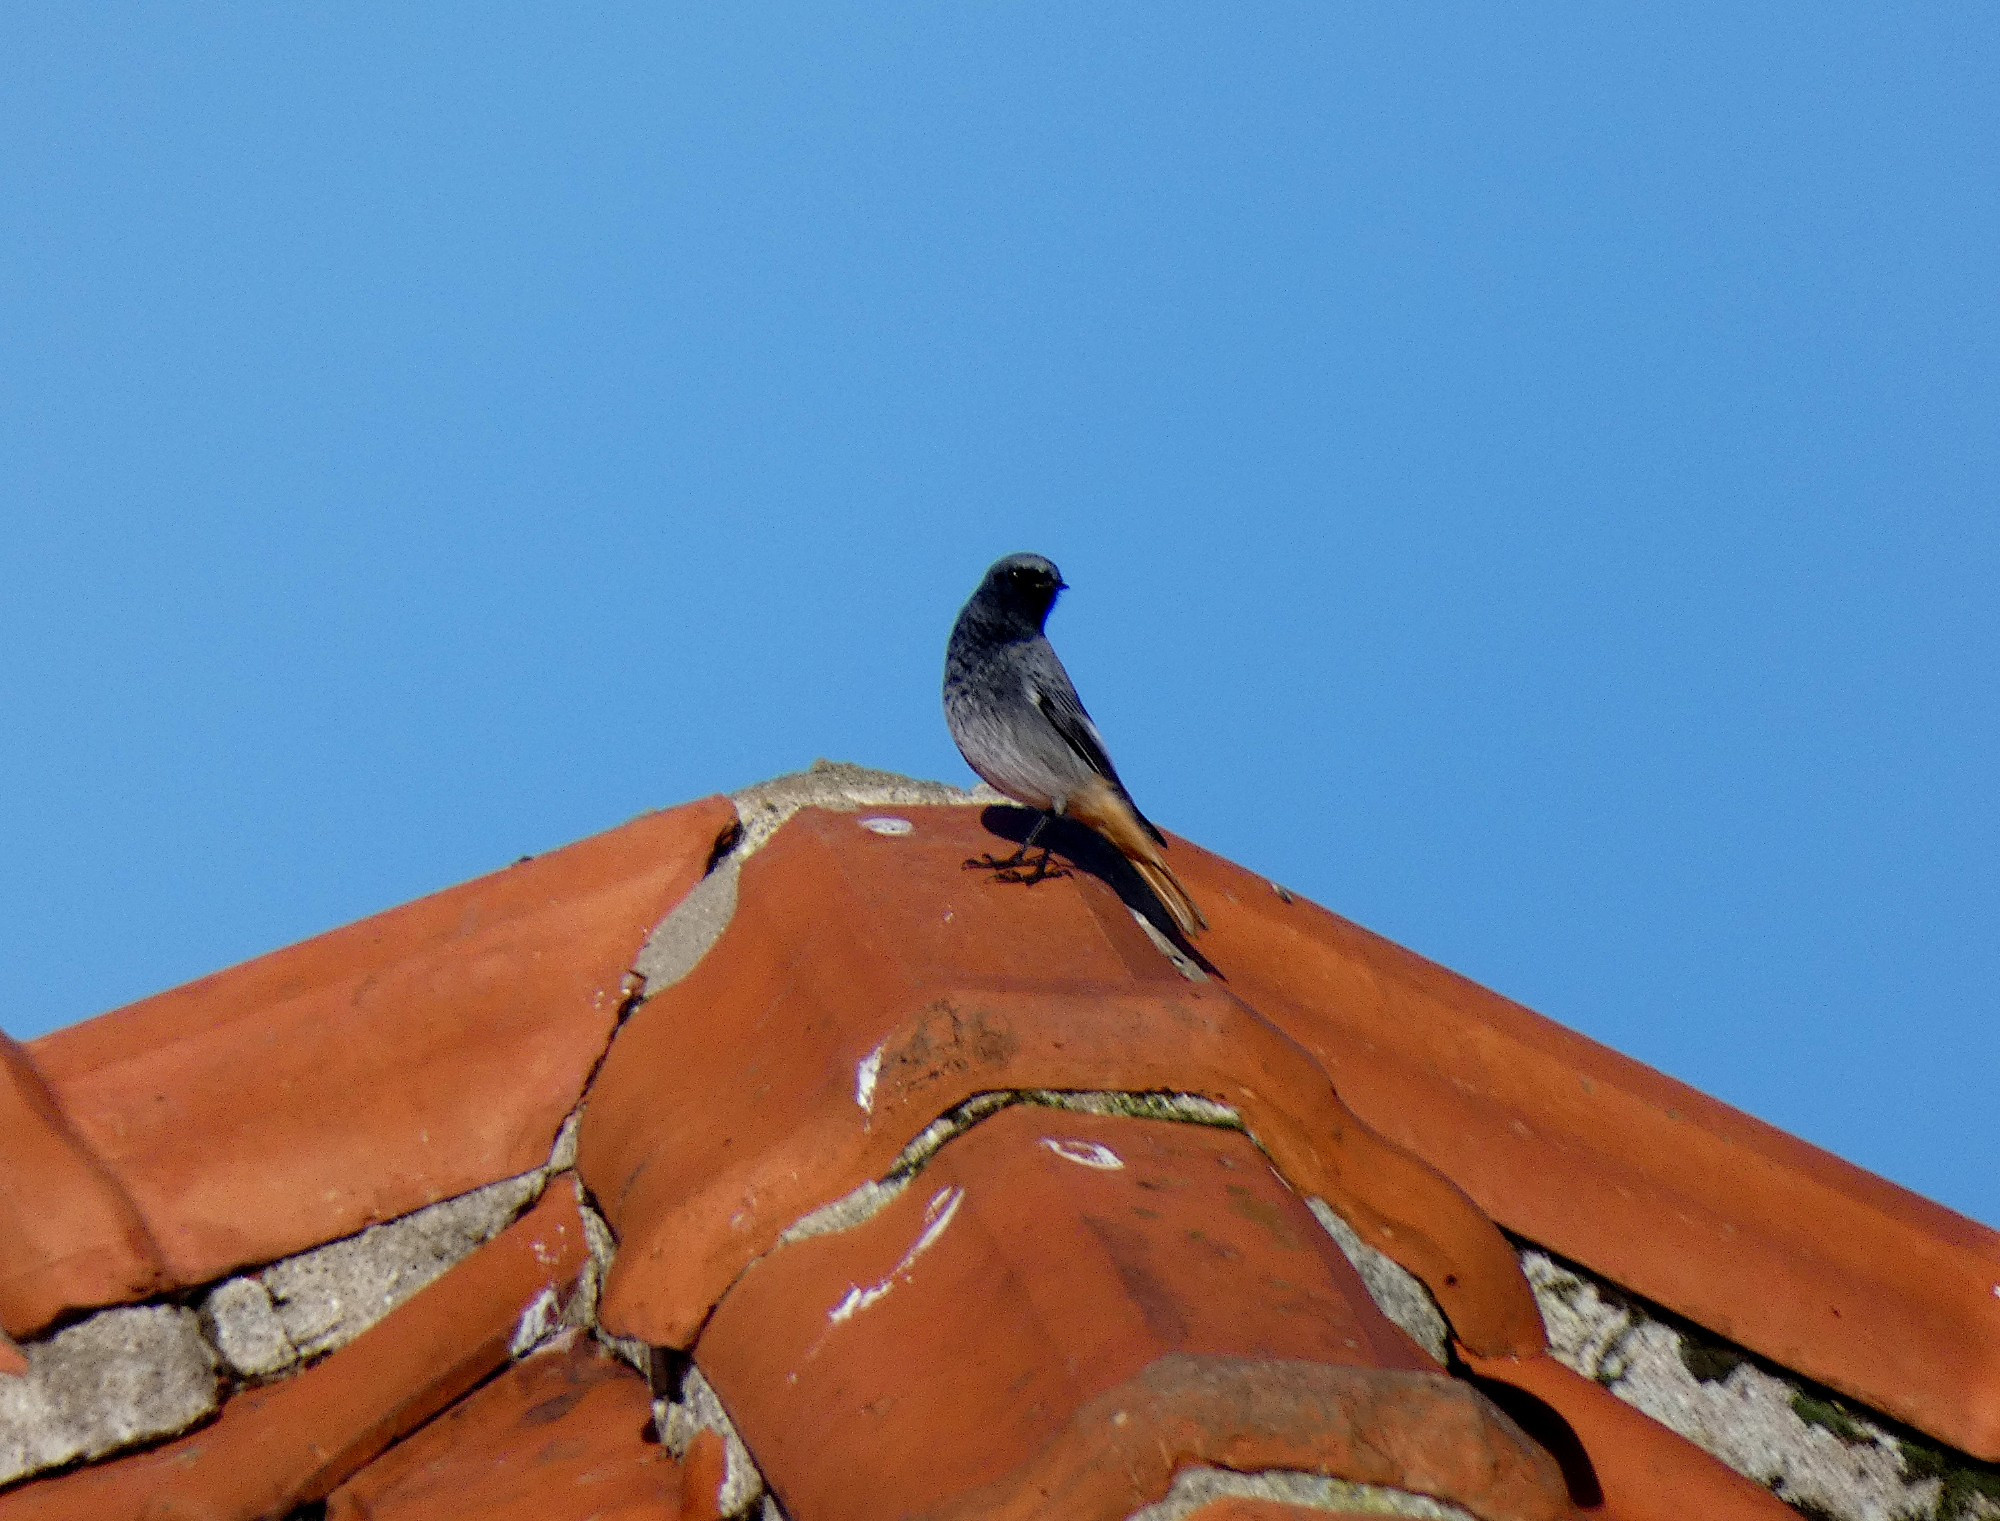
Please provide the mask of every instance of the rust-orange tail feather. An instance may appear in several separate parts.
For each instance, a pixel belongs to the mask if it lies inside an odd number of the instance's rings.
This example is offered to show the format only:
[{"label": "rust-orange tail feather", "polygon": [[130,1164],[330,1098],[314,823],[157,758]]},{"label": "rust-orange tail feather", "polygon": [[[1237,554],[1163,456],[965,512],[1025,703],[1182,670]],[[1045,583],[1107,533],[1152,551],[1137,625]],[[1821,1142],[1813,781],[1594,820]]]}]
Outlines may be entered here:
[{"label": "rust-orange tail feather", "polygon": [[1098,831],[1126,857],[1169,913],[1184,937],[1191,939],[1209,926],[1197,905],[1164,860],[1161,845],[1152,837],[1128,800],[1110,782],[1100,782],[1071,795],[1064,812]]}]

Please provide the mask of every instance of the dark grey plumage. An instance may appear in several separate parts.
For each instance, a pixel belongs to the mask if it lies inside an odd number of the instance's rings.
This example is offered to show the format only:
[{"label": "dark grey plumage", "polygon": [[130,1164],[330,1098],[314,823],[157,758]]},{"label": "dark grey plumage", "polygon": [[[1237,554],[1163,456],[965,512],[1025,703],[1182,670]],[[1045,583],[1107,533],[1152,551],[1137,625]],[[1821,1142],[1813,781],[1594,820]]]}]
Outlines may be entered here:
[{"label": "dark grey plumage", "polygon": [[943,694],[947,726],[966,760],[979,775],[1008,797],[1044,812],[1073,817],[1097,830],[1132,861],[1188,935],[1206,927],[1201,915],[1161,857],[1165,839],[1132,802],[1044,629],[1048,614],[1065,585],[1054,563],[1038,555],[1017,553],[993,564],[959,615],[947,647]]}]

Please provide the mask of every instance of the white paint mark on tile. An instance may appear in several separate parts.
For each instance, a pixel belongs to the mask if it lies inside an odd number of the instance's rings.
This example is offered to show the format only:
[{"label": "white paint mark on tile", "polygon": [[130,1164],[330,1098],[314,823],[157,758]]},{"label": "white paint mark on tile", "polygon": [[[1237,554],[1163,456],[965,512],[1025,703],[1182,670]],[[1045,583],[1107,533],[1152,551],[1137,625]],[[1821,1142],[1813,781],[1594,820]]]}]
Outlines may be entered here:
[{"label": "white paint mark on tile", "polygon": [[1096,1143],[1044,1137],[1040,1143],[1060,1158],[1076,1164],[1102,1170],[1122,1170],[1125,1165],[1121,1158],[1106,1146]]},{"label": "white paint mark on tile", "polygon": [[865,816],[858,821],[861,827],[880,835],[889,836],[901,836],[910,834],[913,830],[913,825],[908,819],[892,816]]},{"label": "white paint mark on tile", "polygon": [[857,1066],[855,1100],[864,1113],[872,1113],[873,1099],[885,1047],[879,1046]]},{"label": "white paint mark on tile", "polygon": [[962,1201],[963,1188],[953,1185],[943,1189],[933,1196],[926,1208],[924,1230],[896,1266],[885,1278],[869,1288],[852,1287],[842,1301],[829,1312],[829,1324],[839,1324],[883,1298],[890,1292],[898,1278],[907,1274],[918,1259],[936,1243],[950,1223]]}]

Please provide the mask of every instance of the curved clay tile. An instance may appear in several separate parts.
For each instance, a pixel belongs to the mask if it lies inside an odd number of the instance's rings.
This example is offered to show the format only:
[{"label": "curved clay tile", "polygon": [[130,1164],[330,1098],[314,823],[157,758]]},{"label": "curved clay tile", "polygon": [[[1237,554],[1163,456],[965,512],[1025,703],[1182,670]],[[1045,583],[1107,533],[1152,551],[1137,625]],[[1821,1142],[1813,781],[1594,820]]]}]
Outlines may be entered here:
[{"label": "curved clay tile", "polygon": [[[727,800],[713,799],[659,814],[35,1041],[30,1050],[69,1126],[134,1202],[162,1252],[171,1285],[199,1284],[541,1165],[616,1024],[632,962],[651,928],[703,875],[717,837],[735,821]],[[130,1270],[96,1282],[83,1273],[35,1301],[41,1315],[145,1292]]]},{"label": "curved clay tile", "polygon": [[68,1307],[130,1301],[167,1286],[167,1272],[146,1223],[119,1183],[75,1135],[27,1049],[0,1032],[0,1327],[19,1336],[38,1331]]},{"label": "curved clay tile", "polygon": [[[1484,1521],[1764,1521],[1790,1513],[1761,1490],[1587,1377],[1553,1361],[1513,1249],[1494,1218],[1577,1263],[1537,1277],[1566,1356],[1620,1324],[1581,1289],[1585,1268],[1976,1449],[2000,1424],[1997,1240],[1176,841],[1173,859],[1215,926],[1170,954],[1135,924],[1115,859],[1027,887],[966,869],[1020,814],[918,804],[937,791],[847,769],[792,779],[747,796],[745,839],[763,846],[714,874],[636,964],[644,937],[733,827],[722,800],[665,814],[25,1047],[0,1042],[0,1324],[27,1334],[68,1309],[166,1292],[538,1164],[630,994],[629,967],[670,986],[626,1022],[586,1100],[577,1160],[621,1240],[602,1305],[604,1325],[654,1342],[652,1389],[686,1363],[661,1348],[694,1347],[682,1399],[655,1407],[646,1382],[576,1339],[508,1366],[557,1295],[588,1321],[597,1302],[583,1231],[597,1224],[562,1177],[531,1211],[348,1343],[280,1382],[237,1393],[207,1428],[139,1455],[32,1480],[0,1494],[3,1521],[247,1520],[329,1498],[329,1521],[398,1514],[717,1520],[769,1479],[792,1521],[1130,1521],[1145,1506],[1227,1521],[1332,1513],[1300,1508],[1315,1473],[1448,1500]],[[1680,1425],[1735,1463],[1740,1435],[1774,1412],[1787,1447],[1745,1466],[1831,1516],[1940,1505],[1987,1481],[1954,1455],[1800,1399],[1802,1384],[1746,1374],[1699,1385],[1708,1416]],[[1021,1089],[1205,1094],[1212,1104],[1157,1104],[1181,1121],[1005,1106]],[[1436,1333],[1433,1307],[1395,1268],[1360,1250],[1349,1225],[1425,1278],[1454,1323],[1448,1371],[1383,1318],[1331,1230],[1396,1314]],[[1902,1476],[1891,1487],[1829,1489],[1792,1463],[1815,1446]],[[0,1377],[0,1415],[51,1398],[53,1352],[36,1345],[28,1383]],[[1285,1474],[1289,1499],[1221,1498],[1214,1470]],[[1581,1361],[1604,1377],[1615,1349],[1640,1346],[1682,1371],[1651,1325]],[[1679,1384],[1612,1382],[1647,1411]],[[784,811],[814,797],[876,810]],[[111,1381],[148,1377],[140,1360],[106,1366]]]},{"label": "curved clay tile", "polygon": [[363,1469],[331,1495],[325,1521],[445,1521],[453,1516],[498,1521],[656,1521],[681,1514],[680,1467],[651,1436],[651,1396],[645,1380],[588,1338],[572,1334],[515,1365]]},{"label": "curved clay tile", "polygon": [[1237,993],[1314,1053],[1364,1121],[1445,1173],[1499,1222],[1754,1350],[1986,1459],[2000,1459],[2000,1236],[1601,1046],[1179,839],[1172,859],[1214,925],[1202,944]]},{"label": "curved clay tile", "polygon": [[694,1353],[793,1521],[842,1521],[859,1516],[1117,1521],[1164,1494],[1182,1464],[1299,1468],[1436,1495],[1491,1521],[1552,1521],[1571,1512],[1557,1465],[1469,1386],[1447,1377],[1380,1313],[1345,1258],[1246,1136],[1228,1129],[1015,1106],[949,1143],[886,1208],[850,1229],[788,1242],[752,1266],[718,1308]]},{"label": "curved clay tile", "polygon": [[[1560,1453],[1572,1436],[1589,1462],[1589,1487],[1602,1497],[1589,1512],[1604,1521],[1766,1521],[1791,1521],[1799,1513],[1663,1426],[1545,1354],[1517,1358],[1467,1359],[1483,1388],[1536,1435],[1553,1441]],[[1543,1412],[1552,1412],[1568,1431],[1556,1433]]]},{"label": "curved clay tile", "polygon": [[1023,889],[963,865],[995,844],[973,809],[909,809],[892,832],[870,819],[812,809],[797,814],[742,868],[735,917],[709,954],[680,982],[642,1007],[618,1034],[590,1094],[580,1132],[579,1167],[622,1242],[603,1303],[608,1328],[662,1345],[686,1346],[727,1284],[797,1218],[887,1171],[902,1148],[935,1117],[976,1093],[1030,1088],[1164,1090],[1208,1096],[1234,1107],[1297,1188],[1332,1202],[1368,1240],[1426,1281],[1464,1342],[1492,1355],[1541,1349],[1542,1323],[1513,1251],[1490,1221],[1441,1175],[1355,1120],[1311,1057],[1219,984],[1190,982],[1153,946],[1109,887],[1084,874]]}]

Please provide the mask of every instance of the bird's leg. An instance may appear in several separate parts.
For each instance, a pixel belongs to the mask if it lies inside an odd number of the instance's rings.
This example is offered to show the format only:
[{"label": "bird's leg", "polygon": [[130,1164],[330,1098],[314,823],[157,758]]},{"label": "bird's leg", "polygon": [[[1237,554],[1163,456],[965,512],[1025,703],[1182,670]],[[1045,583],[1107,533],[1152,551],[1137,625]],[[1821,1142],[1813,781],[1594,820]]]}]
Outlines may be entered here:
[{"label": "bird's leg", "polygon": [[970,858],[963,863],[966,869],[986,869],[1004,872],[1016,870],[1021,867],[1048,820],[1047,813],[1038,813],[1037,822],[1024,841],[1011,856],[1003,860],[989,853],[985,856]]},{"label": "bird's leg", "polygon": [[1000,880],[1030,885],[1048,878],[1068,875],[1066,869],[1050,869],[1050,847],[1043,845],[1040,857],[1033,866],[1024,870],[1024,863],[1052,816],[1045,812],[1038,814],[1037,822],[1016,852],[1004,860],[991,855],[971,858],[963,863],[966,869],[993,870]]},{"label": "bird's leg", "polygon": [[1030,885],[1052,877],[1068,876],[1067,869],[1050,869],[1051,847],[1043,844],[1039,859],[1024,871],[1020,866],[1050,820],[1052,814],[1042,813],[1017,854],[1011,868],[999,872],[1000,879]]}]

